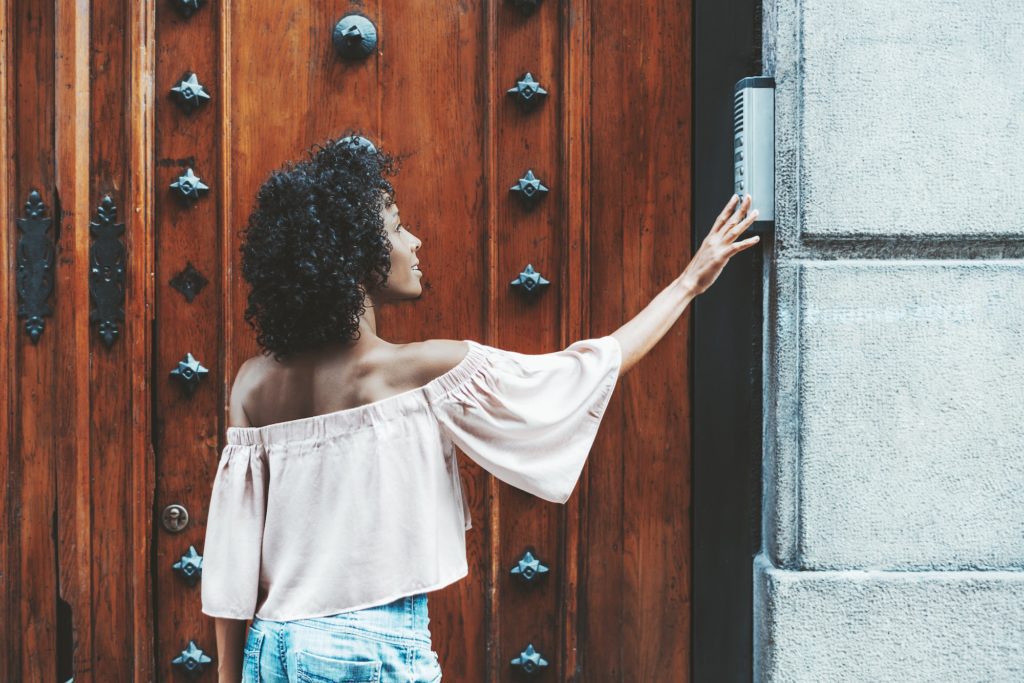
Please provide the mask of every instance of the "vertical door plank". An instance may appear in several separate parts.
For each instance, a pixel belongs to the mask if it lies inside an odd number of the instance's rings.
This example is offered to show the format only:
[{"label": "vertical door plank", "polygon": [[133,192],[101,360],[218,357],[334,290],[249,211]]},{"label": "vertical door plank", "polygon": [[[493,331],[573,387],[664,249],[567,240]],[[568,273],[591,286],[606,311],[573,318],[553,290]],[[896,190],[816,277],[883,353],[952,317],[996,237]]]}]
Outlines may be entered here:
[{"label": "vertical door plank", "polygon": [[[542,3],[534,13],[525,17],[511,2],[498,3],[494,62],[495,114],[494,141],[496,153],[496,216],[495,229],[497,284],[491,303],[496,344],[523,353],[546,353],[563,347],[563,297],[575,287],[565,267],[564,198],[567,188],[562,185],[559,112],[563,98],[560,60],[560,12],[558,3]],[[559,528],[562,508],[501,482],[494,503],[500,507],[500,544],[492,560],[497,582],[498,656],[494,680],[514,680],[517,676],[509,663],[531,642],[548,662],[546,674],[557,680],[563,680],[559,616],[567,568],[562,563]],[[513,86],[528,71],[550,93],[533,111],[523,112],[505,91]],[[508,572],[529,546],[550,571],[533,584],[525,585]],[[530,169],[550,190],[529,210],[509,188]],[[532,298],[508,285],[529,264],[551,283]]]},{"label": "vertical door plank", "polygon": [[[419,254],[424,294],[416,301],[383,308],[378,317],[378,333],[393,342],[400,343],[438,337],[483,339],[487,334],[485,297],[488,290],[488,193],[495,180],[484,171],[488,111],[483,84],[486,78],[486,9],[481,3],[442,5],[387,0],[381,7],[380,106],[382,143],[394,153],[408,156],[394,181],[403,223],[423,241]],[[486,681],[487,629],[481,628],[486,616],[490,546],[487,497],[487,473],[464,457],[459,464],[474,527],[466,533],[470,576],[430,596],[431,630],[445,676],[455,680]]]},{"label": "vertical door plank", "polygon": [[[688,311],[650,354],[623,381],[610,409],[608,438],[592,456],[588,507],[586,639],[583,643],[588,670],[614,680],[685,680],[689,677],[690,583],[690,316]],[[686,266],[690,258],[691,86],[691,21],[689,5],[646,3],[624,13],[611,6],[593,5],[593,35],[604,37],[593,53],[594,104],[591,153],[593,276],[591,307],[593,328],[611,330],[636,313]]]},{"label": "vertical door plank", "polygon": [[[178,13],[170,2],[156,2],[156,43],[154,85],[155,154],[153,206],[155,238],[154,261],[155,334],[152,373],[153,414],[152,425],[156,464],[154,586],[157,602],[156,674],[159,679],[174,680],[182,675],[171,663],[192,640],[213,660],[206,675],[215,676],[217,654],[213,622],[200,612],[200,584],[191,586],[173,573],[172,566],[193,546],[202,555],[209,486],[218,462],[224,400],[223,385],[217,378],[223,373],[221,234],[217,224],[226,180],[221,174],[219,113],[225,105],[220,88],[220,47],[218,43],[223,10],[221,3],[206,3],[187,18]],[[211,99],[189,114],[173,100],[171,90],[190,72],[194,72]],[[209,372],[192,393],[169,375],[190,352]],[[210,188],[194,201],[185,201],[169,187],[190,168]],[[207,281],[191,302],[170,282],[190,265]],[[169,504],[181,504],[189,511],[189,525],[178,534],[165,530],[159,517]]]},{"label": "vertical door plank", "polygon": [[128,54],[126,106],[127,176],[124,197],[129,276],[126,288],[126,346],[130,359],[130,378],[126,386],[131,396],[130,420],[133,426],[128,451],[132,465],[130,490],[132,523],[130,547],[134,549],[131,568],[134,644],[132,681],[150,681],[155,679],[155,619],[153,593],[154,568],[151,564],[154,526],[155,455],[152,445],[152,346],[154,246],[153,198],[154,182],[155,28],[156,9],[151,3],[128,2],[126,6]]},{"label": "vertical door plank", "polygon": [[[55,468],[57,444],[53,403],[60,399],[59,373],[54,362],[66,323],[54,309],[37,344],[32,344],[24,330],[24,319],[13,317],[8,320],[15,331],[7,362],[12,376],[7,451],[9,455],[5,499],[7,561],[4,566],[5,584],[11,598],[8,603],[10,680],[55,680],[56,660],[44,656],[56,650],[56,610],[57,606],[56,545],[53,540],[56,499]],[[53,221],[47,235],[56,241],[60,230],[57,218],[59,207],[54,191],[54,43],[55,23],[53,3],[10,2],[10,60],[8,70],[11,146],[4,163],[10,163],[8,190],[12,212],[6,216],[6,254],[14,255],[20,232],[15,226],[15,218],[24,216],[24,204],[31,188],[38,190]],[[68,246],[67,239],[61,239],[54,258],[55,281],[63,277],[60,251]],[[68,294],[56,282],[49,303]],[[18,301],[12,278],[6,283],[11,301]]]},{"label": "vertical door plank", "polygon": [[[96,681],[130,679],[134,668],[135,632],[128,628],[134,623],[133,594],[132,476],[133,463],[146,455],[131,453],[132,441],[131,360],[123,322],[115,342],[109,348],[99,335],[97,322],[88,322],[88,343],[79,349],[79,363],[89,357],[89,449],[92,507],[92,564],[99,570],[92,573],[93,664],[92,673]],[[89,214],[76,220],[80,261],[87,264],[89,257],[89,221],[98,221],[98,207],[105,196],[110,196],[117,210],[116,221],[126,225],[121,239],[126,245],[131,234],[127,228],[142,228],[131,215],[128,192],[127,117],[128,48],[125,21],[128,11],[126,0],[91,0],[89,26],[91,91],[88,99],[89,133]],[[78,268],[76,287],[86,288],[88,275],[86,269]],[[75,300],[85,311],[93,306],[86,291]],[[128,271],[125,278],[137,277],[140,273]]]},{"label": "vertical door plank", "polygon": [[[239,2],[224,2],[228,25],[224,27],[223,78],[228,88],[220,124],[225,133],[225,180],[228,185],[222,226],[225,263],[232,277],[225,283],[230,319],[226,323],[232,335],[225,339],[223,378],[229,384],[241,363],[259,351],[253,331],[244,321],[247,287],[240,275],[240,232],[245,226],[258,190],[271,171],[288,161],[302,159],[309,147],[350,127],[362,128],[370,137],[379,133],[377,56],[372,55],[362,62],[347,63],[336,56],[331,39],[335,23],[351,8],[344,2],[313,3]],[[366,2],[355,9],[379,22],[377,2]],[[203,482],[206,487],[216,470],[213,462]]]},{"label": "vertical door plank", "polygon": [[[56,658],[62,679],[73,673],[78,681],[93,681],[94,657],[93,579],[94,571],[92,512],[92,468],[89,405],[90,394],[88,261],[90,204],[89,130],[90,81],[89,40],[90,16],[70,2],[56,2],[56,125],[55,130],[56,186],[61,202],[61,255],[58,269],[56,311],[63,332],[57,362],[63,376],[61,398],[53,404],[57,418],[58,464],[56,469],[58,558],[55,567],[59,577],[60,597],[66,602],[71,618],[59,625]],[[72,671],[64,670],[70,652]]]},{"label": "vertical door plank", "polygon": [[0,458],[0,480],[6,493],[0,509],[0,529],[4,529],[0,544],[0,575],[3,579],[3,609],[0,615],[0,646],[4,655],[0,660],[0,675],[5,680],[15,680],[20,664],[12,654],[18,651],[18,617],[15,584],[18,574],[12,569],[17,553],[13,545],[12,518],[16,511],[11,495],[13,462],[17,454],[13,449],[15,424],[13,419],[15,407],[14,383],[17,376],[15,354],[20,326],[17,322],[17,303],[14,260],[9,255],[15,253],[16,233],[14,219],[18,215],[17,182],[11,160],[13,154],[16,106],[13,91],[15,81],[16,53],[14,42],[15,18],[14,3],[5,3],[0,8],[0,160],[0,210],[4,223],[4,257],[0,262],[3,291],[0,312],[7,323],[0,335],[0,356],[3,360],[3,380],[0,384],[0,441],[5,457]]},{"label": "vertical door plank", "polygon": [[[590,187],[589,183],[591,82],[590,77],[591,12],[589,0],[562,3],[561,24],[561,65],[560,78],[563,85],[559,123],[562,164],[561,176],[565,242],[565,271],[572,287],[562,289],[562,346],[581,338],[601,336],[612,330],[595,330],[590,328],[589,294],[591,279],[589,270],[590,238]],[[586,578],[581,565],[581,539],[585,537],[586,522],[585,503],[588,498],[588,464],[585,465],[578,484],[578,492],[565,505],[562,525],[560,561],[565,568],[562,590],[563,594],[559,616],[562,641],[562,681],[581,680],[583,663],[579,655],[583,599],[582,585]],[[604,439],[605,428],[599,429],[596,444]]]}]

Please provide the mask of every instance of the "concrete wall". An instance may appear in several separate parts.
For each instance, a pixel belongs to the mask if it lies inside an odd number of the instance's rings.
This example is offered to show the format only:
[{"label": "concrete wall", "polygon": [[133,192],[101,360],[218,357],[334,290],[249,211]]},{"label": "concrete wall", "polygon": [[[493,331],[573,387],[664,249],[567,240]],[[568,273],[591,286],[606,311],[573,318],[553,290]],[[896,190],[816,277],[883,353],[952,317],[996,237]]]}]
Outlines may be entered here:
[{"label": "concrete wall", "polygon": [[767,0],[764,6],[765,73],[776,78],[776,225],[765,272],[764,463],[763,551],[755,562],[755,679],[765,681],[1024,681],[1024,5],[1004,0],[965,0],[942,3],[920,0]]}]

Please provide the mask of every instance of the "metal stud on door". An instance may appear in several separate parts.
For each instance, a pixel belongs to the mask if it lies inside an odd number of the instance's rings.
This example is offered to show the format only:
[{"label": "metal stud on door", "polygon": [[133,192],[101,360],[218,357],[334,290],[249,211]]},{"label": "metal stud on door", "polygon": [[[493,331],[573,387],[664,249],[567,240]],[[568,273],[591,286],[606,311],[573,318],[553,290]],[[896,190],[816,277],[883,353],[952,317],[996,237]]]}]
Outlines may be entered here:
[{"label": "metal stud on door", "polygon": [[197,646],[194,640],[190,640],[187,647],[175,658],[171,661],[173,665],[183,671],[189,674],[196,674],[200,673],[204,670],[205,666],[213,661],[202,649]]},{"label": "metal stud on door", "polygon": [[548,662],[534,647],[530,642],[525,649],[515,658],[510,661],[511,665],[523,673],[529,675],[537,675],[543,668],[548,666]]},{"label": "metal stud on door", "polygon": [[529,15],[536,11],[540,4],[540,0],[512,0],[512,4],[524,15]]},{"label": "metal stud on door", "polygon": [[200,177],[195,175],[192,168],[188,168],[185,173],[179,176],[176,181],[170,184],[170,188],[180,200],[186,203],[190,203],[199,199],[201,195],[209,190],[209,187],[204,183]]},{"label": "metal stud on door", "polygon": [[541,563],[539,559],[534,556],[530,550],[526,550],[518,561],[516,565],[511,568],[510,574],[516,577],[525,583],[532,584],[549,571],[548,567]]},{"label": "metal stud on door", "polygon": [[185,388],[190,396],[198,386],[202,378],[206,376],[209,372],[189,351],[181,362],[169,373],[172,378],[178,380]]},{"label": "metal stud on door", "polygon": [[507,94],[515,97],[518,104],[525,110],[530,110],[540,103],[547,95],[547,91],[534,78],[530,72],[527,72],[518,79],[515,86],[507,90]]},{"label": "metal stud on door", "polygon": [[523,202],[528,207],[532,207],[542,196],[548,192],[548,188],[541,183],[540,179],[535,176],[532,169],[528,169],[525,175],[519,179],[516,183],[510,187],[510,191],[517,193]]},{"label": "metal stud on door", "polygon": [[343,17],[336,23],[332,36],[332,41],[339,55],[346,60],[359,60],[367,57],[374,52],[377,46],[377,30],[375,26],[367,17],[356,14],[351,14]]},{"label": "metal stud on door", "polygon": [[181,78],[178,84],[170,89],[171,94],[176,102],[186,113],[190,114],[211,99],[195,73],[188,71]]},{"label": "metal stud on door", "polygon": [[510,285],[524,292],[529,295],[535,296],[540,290],[549,284],[549,280],[545,279],[540,273],[534,270],[532,264],[528,264],[518,277],[510,282]]},{"label": "metal stud on door", "polygon": [[190,545],[187,553],[181,556],[179,560],[172,565],[174,572],[184,580],[188,585],[193,586],[200,580],[202,573],[202,566],[203,556],[199,555],[194,546]]}]

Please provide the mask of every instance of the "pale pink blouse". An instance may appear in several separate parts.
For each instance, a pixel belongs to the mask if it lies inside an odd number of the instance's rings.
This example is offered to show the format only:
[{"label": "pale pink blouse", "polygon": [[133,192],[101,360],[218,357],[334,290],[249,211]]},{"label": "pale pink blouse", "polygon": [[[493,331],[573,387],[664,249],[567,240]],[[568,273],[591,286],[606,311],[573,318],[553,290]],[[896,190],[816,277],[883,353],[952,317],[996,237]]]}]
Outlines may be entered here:
[{"label": "pale pink blouse", "polygon": [[322,616],[384,604],[403,596],[440,589],[469,574],[464,531],[472,527],[456,459],[456,447],[500,480],[548,501],[564,503],[573,492],[618,378],[622,350],[616,338],[611,335],[577,341],[559,352],[524,355],[468,340],[468,353],[457,365],[422,387],[354,408],[258,427],[229,427],[213,485],[207,518],[201,589],[202,612],[210,616],[243,619],[290,620]]}]

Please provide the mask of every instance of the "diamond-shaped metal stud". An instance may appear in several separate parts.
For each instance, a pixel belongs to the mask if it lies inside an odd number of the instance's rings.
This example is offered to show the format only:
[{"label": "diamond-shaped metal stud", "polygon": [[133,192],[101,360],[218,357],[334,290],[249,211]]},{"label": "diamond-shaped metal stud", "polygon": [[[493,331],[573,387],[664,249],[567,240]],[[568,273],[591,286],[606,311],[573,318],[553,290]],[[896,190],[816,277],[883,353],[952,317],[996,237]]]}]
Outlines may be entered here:
[{"label": "diamond-shaped metal stud", "polygon": [[188,168],[185,174],[178,177],[176,181],[170,185],[180,199],[186,202],[195,201],[199,199],[201,193],[208,191],[209,187],[202,182],[201,178],[195,175],[192,168]]},{"label": "diamond-shaped metal stud", "polygon": [[530,72],[527,72],[518,80],[516,86],[507,90],[507,93],[516,97],[518,103],[525,109],[529,109],[535,106],[547,95],[547,91],[535,80]]},{"label": "diamond-shaped metal stud", "polygon": [[198,386],[201,379],[209,372],[190,352],[186,354],[185,359],[179,362],[177,367],[170,372],[170,376],[179,380],[185,387],[189,394],[192,394]]},{"label": "diamond-shaped metal stud", "polygon": [[511,280],[510,284],[528,293],[532,293],[548,285],[549,281],[541,276],[538,272],[534,270],[532,264],[528,264],[515,280]]},{"label": "diamond-shaped metal stud", "polygon": [[548,666],[548,662],[535,649],[531,642],[529,643],[524,651],[521,652],[519,656],[511,660],[512,666],[519,667],[522,672],[528,674],[533,674],[538,673],[541,668]]},{"label": "diamond-shaped metal stud", "polygon": [[203,669],[205,665],[213,661],[197,646],[193,640],[190,640],[188,646],[185,650],[181,651],[180,655],[172,660],[173,665],[189,673],[200,673]]},{"label": "diamond-shaped metal stud", "polygon": [[518,193],[521,198],[528,206],[531,205],[544,194],[548,192],[548,188],[542,184],[540,180],[536,177],[531,169],[528,169],[524,177],[520,178],[517,183],[510,187],[510,191]]},{"label": "diamond-shaped metal stud", "polygon": [[186,72],[179,83],[170,89],[175,101],[185,112],[190,114],[206,102],[210,100],[210,96],[199,81],[197,75],[192,72]]},{"label": "diamond-shaped metal stud", "polygon": [[528,549],[518,561],[516,566],[511,568],[510,573],[527,583],[532,583],[534,579],[543,574],[548,572],[549,568],[541,563]]},{"label": "diamond-shaped metal stud", "polygon": [[189,586],[194,586],[201,577],[203,556],[199,555],[194,546],[190,545],[187,553],[181,556],[178,562],[172,564],[172,568]]},{"label": "diamond-shaped metal stud", "polygon": [[204,4],[204,0],[171,0],[173,5],[180,15],[187,18],[193,15]]},{"label": "diamond-shaped metal stud", "polygon": [[171,189],[175,190],[178,196],[184,200],[189,201],[194,201],[198,199],[201,193],[204,193],[210,189],[206,184],[202,182],[201,178],[195,175],[192,168],[188,168],[184,175],[179,176],[175,182],[170,185]]},{"label": "diamond-shaped metal stud", "polygon": [[208,281],[189,261],[184,269],[172,278],[168,283],[174,288],[183,294],[188,303],[191,303]]}]

